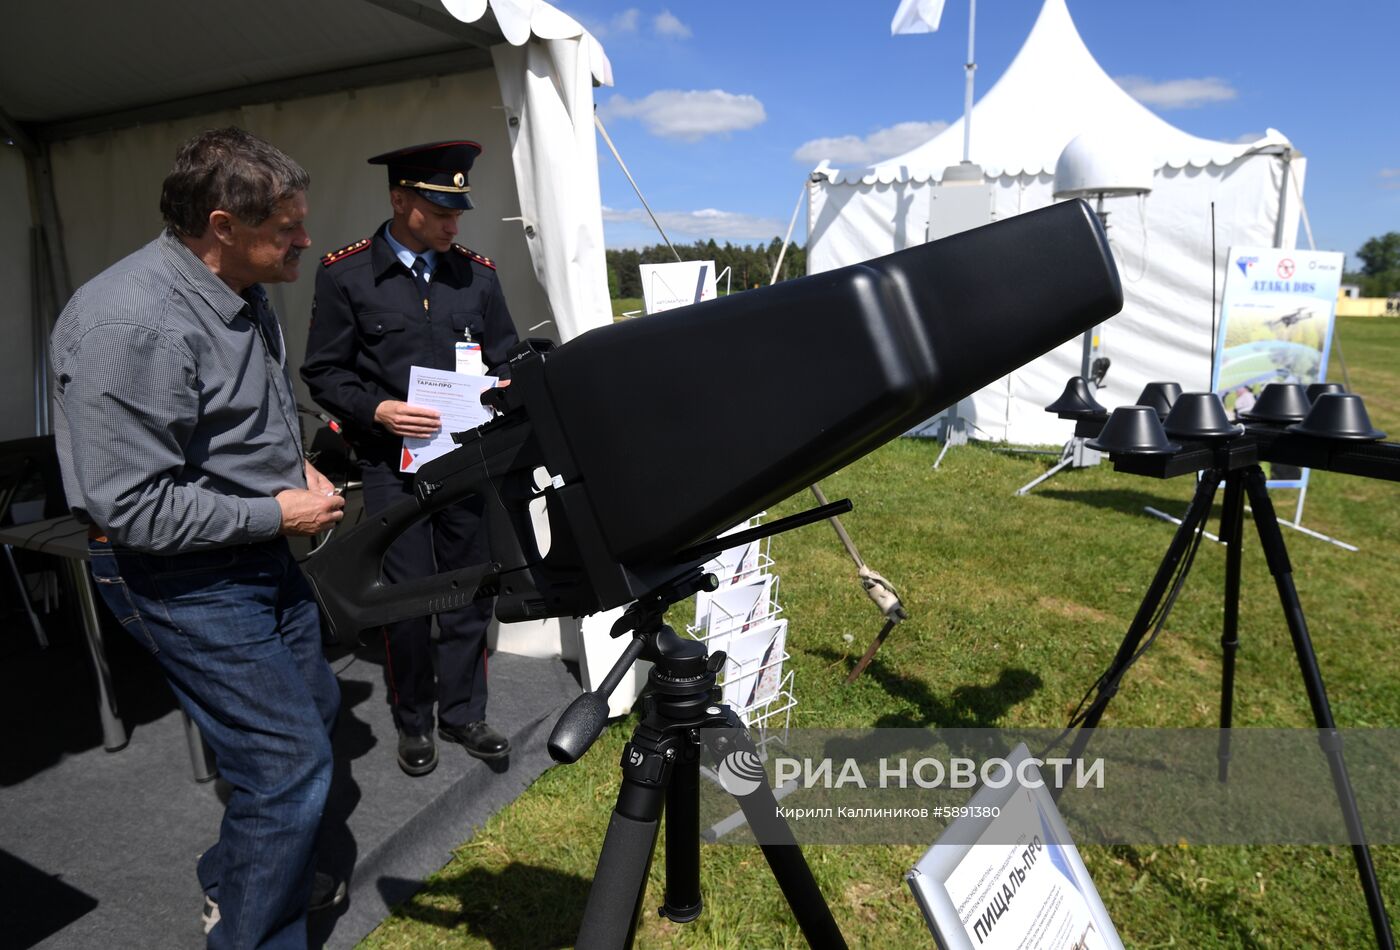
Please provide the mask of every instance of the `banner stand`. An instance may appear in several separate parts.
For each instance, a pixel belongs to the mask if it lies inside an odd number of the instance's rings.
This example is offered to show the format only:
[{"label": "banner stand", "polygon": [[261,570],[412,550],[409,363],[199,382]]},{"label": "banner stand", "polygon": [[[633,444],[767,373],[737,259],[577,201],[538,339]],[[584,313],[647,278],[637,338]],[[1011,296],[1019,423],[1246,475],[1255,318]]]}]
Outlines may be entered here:
[{"label": "banner stand", "polygon": [[[1325,381],[1334,332],[1336,304],[1345,256],[1341,252],[1262,247],[1230,247],[1210,386],[1231,411],[1240,395],[1254,395],[1270,382],[1310,384]],[[1280,525],[1356,553],[1359,548],[1301,525],[1311,470],[1301,469],[1286,474],[1272,469],[1267,485],[1269,489],[1296,489],[1300,492],[1292,522],[1279,520]],[[1176,519],[1154,512],[1158,516],[1180,524]]]}]

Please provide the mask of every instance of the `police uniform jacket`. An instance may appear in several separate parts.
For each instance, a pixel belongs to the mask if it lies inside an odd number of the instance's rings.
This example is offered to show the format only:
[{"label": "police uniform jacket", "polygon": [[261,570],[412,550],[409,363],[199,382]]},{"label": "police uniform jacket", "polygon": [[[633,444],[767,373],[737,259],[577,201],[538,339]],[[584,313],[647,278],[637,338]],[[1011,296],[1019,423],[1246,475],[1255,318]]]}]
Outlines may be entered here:
[{"label": "police uniform jacket", "polygon": [[404,266],[384,237],[387,223],[372,236],[324,256],[317,271],[315,297],[302,376],[314,401],[340,420],[345,434],[363,461],[397,465],[401,440],[373,421],[375,409],[384,400],[406,401],[411,365],[448,370],[456,369],[455,343],[470,340],[479,344],[486,372],[503,378],[508,376],[507,355],[518,339],[492,261],[458,244],[438,254],[425,301],[410,270]]}]

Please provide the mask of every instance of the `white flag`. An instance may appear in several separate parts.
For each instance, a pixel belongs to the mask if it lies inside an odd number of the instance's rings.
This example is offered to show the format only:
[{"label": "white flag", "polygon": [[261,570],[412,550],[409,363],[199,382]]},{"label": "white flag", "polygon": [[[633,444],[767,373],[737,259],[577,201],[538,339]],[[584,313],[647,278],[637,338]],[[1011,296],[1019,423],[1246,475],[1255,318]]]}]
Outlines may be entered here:
[{"label": "white flag", "polygon": [[902,0],[891,23],[891,35],[927,33],[937,31],[943,10],[945,0]]}]

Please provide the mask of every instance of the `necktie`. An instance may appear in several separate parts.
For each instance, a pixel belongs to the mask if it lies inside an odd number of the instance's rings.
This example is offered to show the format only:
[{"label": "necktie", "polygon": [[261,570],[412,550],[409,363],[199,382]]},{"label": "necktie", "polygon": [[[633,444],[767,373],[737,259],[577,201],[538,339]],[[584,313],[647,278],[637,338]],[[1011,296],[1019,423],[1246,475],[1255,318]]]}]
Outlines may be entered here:
[{"label": "necktie", "polygon": [[427,277],[427,265],[422,257],[415,257],[412,271],[425,311],[428,306],[428,299],[429,285]]}]

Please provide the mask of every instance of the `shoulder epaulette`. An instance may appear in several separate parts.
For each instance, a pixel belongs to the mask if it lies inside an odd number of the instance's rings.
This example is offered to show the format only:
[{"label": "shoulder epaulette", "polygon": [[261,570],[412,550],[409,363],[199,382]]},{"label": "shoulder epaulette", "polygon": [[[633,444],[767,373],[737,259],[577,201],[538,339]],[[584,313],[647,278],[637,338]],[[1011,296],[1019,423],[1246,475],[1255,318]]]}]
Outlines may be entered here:
[{"label": "shoulder epaulette", "polygon": [[371,238],[365,238],[323,256],[321,262],[323,266],[332,264],[369,247],[371,242]]},{"label": "shoulder epaulette", "polygon": [[460,254],[470,259],[486,266],[494,270],[497,269],[494,261],[470,249],[458,244],[452,244],[453,249]]}]

